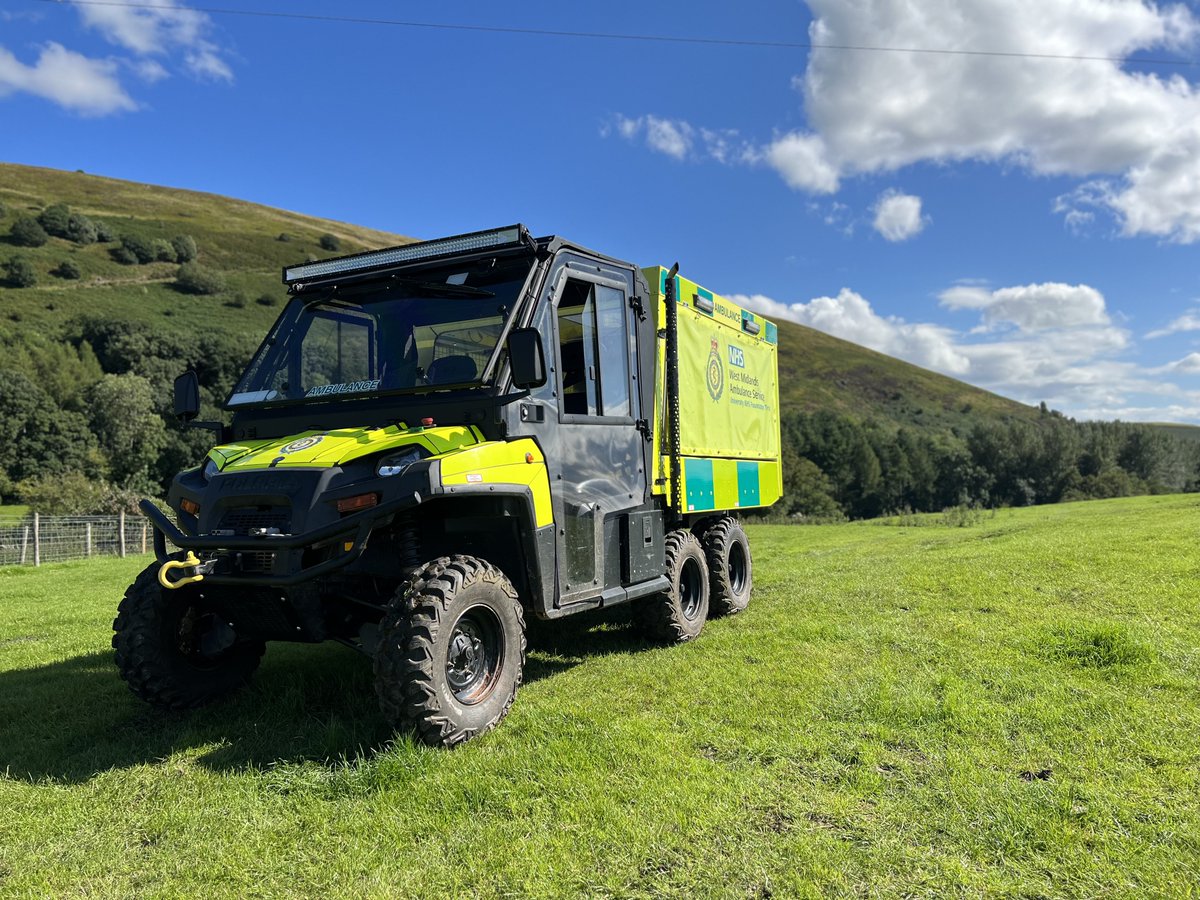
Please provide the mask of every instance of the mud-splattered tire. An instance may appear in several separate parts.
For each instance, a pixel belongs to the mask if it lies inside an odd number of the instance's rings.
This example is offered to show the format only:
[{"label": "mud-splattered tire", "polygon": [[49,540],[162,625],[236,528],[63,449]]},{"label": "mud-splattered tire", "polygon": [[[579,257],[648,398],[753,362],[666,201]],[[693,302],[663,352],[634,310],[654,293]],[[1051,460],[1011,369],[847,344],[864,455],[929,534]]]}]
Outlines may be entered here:
[{"label": "mud-splattered tire", "polygon": [[413,730],[420,740],[431,746],[453,747],[494,727],[507,715],[522,680],[526,644],[523,610],[513,585],[499,569],[476,557],[456,556],[439,558],[420,567],[401,585],[380,625],[381,638],[374,664],[377,696],[384,715],[396,728]]},{"label": "mud-splattered tire", "polygon": [[665,541],[666,574],[671,587],[665,592],[637,601],[633,610],[635,621],[649,639],[666,644],[681,643],[692,639],[700,634],[708,614],[710,587],[706,559],[700,543],[690,531],[676,530],[667,535]]},{"label": "mud-splattered tire", "polygon": [[117,669],[135,695],[158,708],[178,710],[199,707],[228,695],[246,682],[258,666],[265,649],[263,641],[239,641],[225,623],[205,609],[202,589],[195,585],[168,591],[163,589],[156,578],[161,564],[154,563],[141,572],[126,592],[113,624],[113,645]]},{"label": "mud-splattered tire", "polygon": [[736,614],[749,605],[752,587],[752,561],[748,539],[740,524],[730,515],[716,521],[704,531],[701,541],[707,559],[710,575],[710,603],[709,614],[714,617]]}]

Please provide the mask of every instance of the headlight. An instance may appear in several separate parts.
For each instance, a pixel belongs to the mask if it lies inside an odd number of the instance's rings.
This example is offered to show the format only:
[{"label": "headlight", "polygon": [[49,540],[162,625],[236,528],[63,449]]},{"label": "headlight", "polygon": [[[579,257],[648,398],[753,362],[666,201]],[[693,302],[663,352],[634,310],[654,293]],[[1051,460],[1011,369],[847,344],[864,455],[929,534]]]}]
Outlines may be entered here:
[{"label": "headlight", "polygon": [[376,469],[377,476],[388,477],[400,474],[411,464],[421,459],[424,454],[423,448],[417,446],[410,446],[399,452],[385,457],[380,461]]},{"label": "headlight", "polygon": [[218,464],[212,459],[208,458],[205,462],[202,471],[202,477],[205,482],[209,481],[212,477],[220,471]]}]

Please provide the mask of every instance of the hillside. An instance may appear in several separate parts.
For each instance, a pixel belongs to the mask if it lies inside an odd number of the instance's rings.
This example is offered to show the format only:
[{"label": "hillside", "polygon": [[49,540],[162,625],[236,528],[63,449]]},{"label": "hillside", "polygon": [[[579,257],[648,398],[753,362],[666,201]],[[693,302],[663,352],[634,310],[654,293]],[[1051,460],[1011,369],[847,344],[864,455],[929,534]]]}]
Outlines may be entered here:
[{"label": "hillside", "polygon": [[[6,209],[0,220],[0,262],[18,254],[28,258],[36,271],[37,286],[20,289],[0,287],[2,313],[12,328],[53,334],[81,313],[159,325],[258,336],[269,326],[284,295],[279,279],[280,267],[312,257],[330,256],[317,243],[324,233],[338,237],[342,253],[401,243],[408,238],[210,194],[146,185],[89,175],[14,165],[0,165],[0,202]],[[782,322],[780,328],[782,401],[784,410],[829,410],[860,418],[944,428],[967,425],[982,418],[1034,420],[1037,410],[800,325]],[[169,239],[178,234],[191,234],[199,249],[198,262],[223,274],[227,289],[215,297],[188,297],[171,286],[177,266],[173,261],[128,266],[113,260],[114,243],[81,246],[53,236],[43,247],[17,247],[8,234],[20,216],[35,216],[54,203],[65,203],[93,220],[108,224],[116,234]],[[83,277],[68,281],[51,274],[64,260],[75,261]]]},{"label": "hillside", "polygon": [[965,428],[981,420],[1034,422],[1040,418],[1038,409],[798,324],[779,321],[781,404],[785,412],[826,410],[857,418],[933,428]]},{"label": "hillside", "polygon": [[[285,293],[280,282],[281,267],[309,258],[336,255],[320,248],[319,238],[330,233],[341,243],[338,254],[406,242],[409,238],[210,194],[147,185],[84,174],[7,164],[0,165],[0,202],[6,209],[0,220],[0,263],[18,254],[29,259],[36,273],[37,286],[20,289],[0,287],[3,317],[21,328],[51,332],[80,313],[141,322],[260,335],[274,319]],[[144,265],[121,264],[112,257],[116,242],[81,245],[54,236],[42,247],[16,246],[9,234],[14,221],[23,216],[37,216],[45,207],[62,202],[95,222],[107,224],[116,235],[168,239],[181,234],[191,235],[199,249],[198,262],[223,274],[227,289],[215,297],[187,297],[171,286],[178,266],[175,262],[155,262]],[[82,277],[69,281],[51,274],[65,259],[76,263]]]}]

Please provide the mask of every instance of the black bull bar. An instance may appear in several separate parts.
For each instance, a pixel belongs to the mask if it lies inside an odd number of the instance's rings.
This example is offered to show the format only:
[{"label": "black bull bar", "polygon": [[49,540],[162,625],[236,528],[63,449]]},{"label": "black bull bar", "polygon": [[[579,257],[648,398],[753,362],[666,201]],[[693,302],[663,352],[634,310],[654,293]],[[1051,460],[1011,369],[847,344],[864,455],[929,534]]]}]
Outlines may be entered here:
[{"label": "black bull bar", "polygon": [[317,564],[285,574],[232,574],[216,572],[204,575],[203,581],[213,584],[286,587],[298,584],[347,566],[360,556],[373,529],[395,513],[418,506],[424,500],[418,491],[383,502],[376,506],[314,529],[297,534],[279,535],[255,535],[243,537],[186,535],[157,507],[148,500],[140,500],[139,507],[154,527],[153,539],[155,556],[161,564],[171,560],[166,547],[167,540],[182,549],[200,552],[269,552],[307,549],[336,542],[354,544],[349,550]]}]

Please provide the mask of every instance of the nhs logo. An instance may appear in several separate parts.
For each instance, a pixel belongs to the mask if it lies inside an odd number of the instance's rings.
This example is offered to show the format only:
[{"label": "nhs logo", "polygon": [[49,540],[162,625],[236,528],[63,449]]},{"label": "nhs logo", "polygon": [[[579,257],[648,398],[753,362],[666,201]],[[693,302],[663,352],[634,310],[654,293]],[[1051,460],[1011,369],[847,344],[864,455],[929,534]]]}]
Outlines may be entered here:
[{"label": "nhs logo", "polygon": [[732,366],[744,368],[744,353],[742,349],[733,345],[729,345],[729,361]]}]

